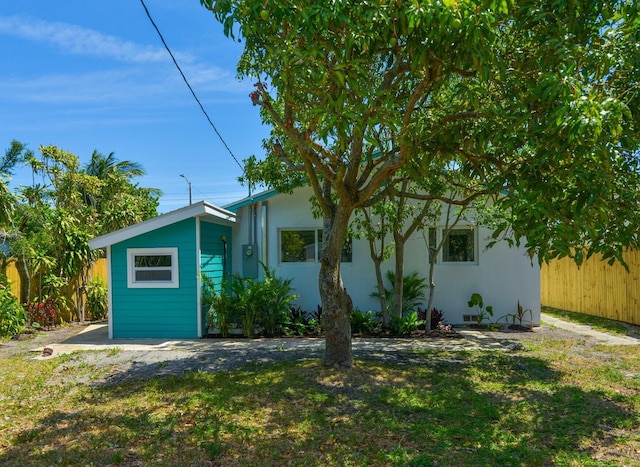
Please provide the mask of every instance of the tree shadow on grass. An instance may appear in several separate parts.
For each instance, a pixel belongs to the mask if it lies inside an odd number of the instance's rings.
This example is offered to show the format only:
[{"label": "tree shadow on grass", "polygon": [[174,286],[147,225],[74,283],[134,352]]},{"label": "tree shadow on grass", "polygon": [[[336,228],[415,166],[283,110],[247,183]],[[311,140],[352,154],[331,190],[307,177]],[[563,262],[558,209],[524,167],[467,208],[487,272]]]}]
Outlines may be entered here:
[{"label": "tree shadow on grass", "polygon": [[356,368],[342,371],[324,368],[318,359],[301,360],[301,355],[290,353],[287,358],[257,361],[230,372],[210,372],[201,358],[183,358],[182,368],[196,368],[182,376],[125,379],[116,384],[101,384],[78,392],[73,398],[73,408],[45,413],[3,449],[0,463],[8,465],[43,464],[180,465],[345,465],[546,465],[559,463],[596,464],[595,458],[605,451],[612,462],[637,461],[630,445],[617,445],[618,438],[629,437],[638,430],[638,415],[620,400],[600,391],[590,391],[561,383],[562,379],[545,361],[525,355],[494,352],[444,352],[434,351],[358,358]]}]

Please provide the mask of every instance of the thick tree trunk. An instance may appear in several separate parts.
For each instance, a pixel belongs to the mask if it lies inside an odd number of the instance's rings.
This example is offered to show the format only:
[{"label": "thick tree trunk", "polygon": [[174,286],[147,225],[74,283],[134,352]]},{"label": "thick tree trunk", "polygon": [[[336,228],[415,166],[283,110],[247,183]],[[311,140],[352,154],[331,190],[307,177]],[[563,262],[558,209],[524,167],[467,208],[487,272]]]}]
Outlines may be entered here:
[{"label": "thick tree trunk", "polygon": [[340,272],[341,257],[351,211],[338,207],[332,216],[324,216],[323,243],[323,252],[319,277],[319,289],[323,308],[322,317],[326,340],[325,347],[325,365],[335,367],[352,367],[353,363],[352,357],[351,340],[350,315],[353,307],[352,302],[343,284]]}]

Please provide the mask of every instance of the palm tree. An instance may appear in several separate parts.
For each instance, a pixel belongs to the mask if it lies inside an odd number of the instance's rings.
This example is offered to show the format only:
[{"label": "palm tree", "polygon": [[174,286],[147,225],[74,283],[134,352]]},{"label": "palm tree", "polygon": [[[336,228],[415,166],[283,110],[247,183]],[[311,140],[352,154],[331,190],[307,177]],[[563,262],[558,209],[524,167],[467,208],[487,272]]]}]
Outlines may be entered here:
[{"label": "palm tree", "polygon": [[124,176],[128,179],[144,176],[146,173],[141,164],[130,161],[118,161],[113,151],[107,157],[95,150],[94,150],[90,162],[84,167],[84,173],[103,179],[111,172],[115,172]]}]

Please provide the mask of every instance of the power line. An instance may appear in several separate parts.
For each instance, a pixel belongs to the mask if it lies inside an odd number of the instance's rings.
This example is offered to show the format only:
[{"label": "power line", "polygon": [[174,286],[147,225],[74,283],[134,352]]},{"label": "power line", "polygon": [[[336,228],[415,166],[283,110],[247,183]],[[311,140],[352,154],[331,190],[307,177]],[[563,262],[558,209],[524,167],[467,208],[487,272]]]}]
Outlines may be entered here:
[{"label": "power line", "polygon": [[240,168],[244,175],[244,169],[227,144],[219,132],[206,111],[187,79],[173,54],[156,24],[152,18],[148,9],[143,0],[140,0],[148,18],[159,36],[165,48],[171,57],[183,80],[187,86],[206,118],[212,128],[233,159]]}]

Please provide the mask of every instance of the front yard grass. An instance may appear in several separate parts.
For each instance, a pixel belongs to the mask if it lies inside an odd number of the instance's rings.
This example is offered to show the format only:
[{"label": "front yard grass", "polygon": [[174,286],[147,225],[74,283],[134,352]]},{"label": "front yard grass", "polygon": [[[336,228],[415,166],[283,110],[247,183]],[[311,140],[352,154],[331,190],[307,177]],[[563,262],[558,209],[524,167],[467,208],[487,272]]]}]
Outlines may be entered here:
[{"label": "front yard grass", "polygon": [[324,368],[320,361],[290,362],[264,366],[252,365],[231,373],[197,373],[108,385],[91,382],[92,367],[67,364],[79,354],[40,361],[18,356],[0,361],[0,464],[9,466],[40,465],[330,465],[342,466],[521,465],[640,465],[640,346],[586,348],[583,342],[559,340],[524,341],[525,350],[513,353],[428,351],[417,354],[422,363],[413,366],[358,359],[354,369],[345,371]]}]

